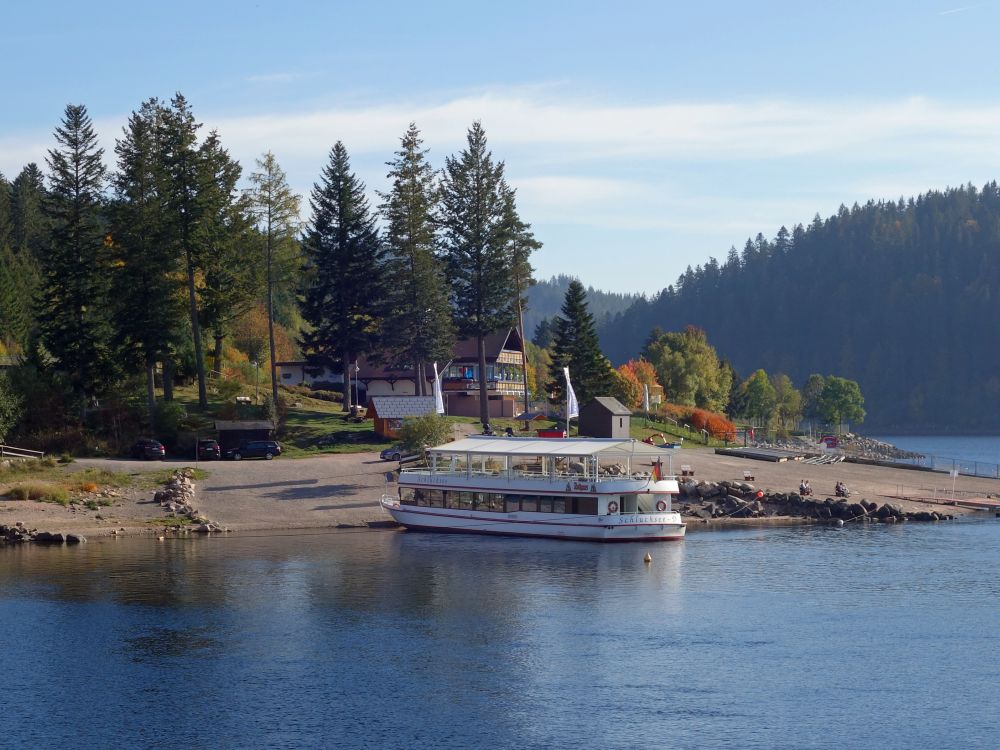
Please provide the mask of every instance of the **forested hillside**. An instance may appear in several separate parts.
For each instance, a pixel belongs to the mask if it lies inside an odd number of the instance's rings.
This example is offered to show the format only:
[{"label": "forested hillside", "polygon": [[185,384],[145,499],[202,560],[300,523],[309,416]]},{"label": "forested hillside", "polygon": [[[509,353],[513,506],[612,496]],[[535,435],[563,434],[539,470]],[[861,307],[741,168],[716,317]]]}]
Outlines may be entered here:
[{"label": "forested hillside", "polygon": [[861,384],[869,414],[864,427],[869,430],[996,431],[1000,422],[1000,350],[997,346],[1000,292],[1000,191],[995,181],[978,190],[972,186],[927,193],[915,199],[842,207],[836,215],[788,230],[783,227],[772,241],[759,235],[739,252],[732,248],[723,264],[711,258],[704,266],[689,270],[656,298],[639,301],[600,327],[603,350],[617,364],[638,353],[653,327],[677,331],[690,323],[702,327],[722,357],[728,359],[742,376],[757,368],[786,373],[800,386],[812,372],[836,372]]},{"label": "forested hillside", "polygon": [[[574,277],[561,274],[546,280],[541,280],[529,288],[526,295],[528,303],[524,313],[526,335],[530,338],[539,322],[551,318],[559,313],[567,291]],[[596,321],[601,322],[607,317],[625,310],[638,300],[643,299],[640,295],[606,292],[589,287],[586,291],[589,309]]]}]

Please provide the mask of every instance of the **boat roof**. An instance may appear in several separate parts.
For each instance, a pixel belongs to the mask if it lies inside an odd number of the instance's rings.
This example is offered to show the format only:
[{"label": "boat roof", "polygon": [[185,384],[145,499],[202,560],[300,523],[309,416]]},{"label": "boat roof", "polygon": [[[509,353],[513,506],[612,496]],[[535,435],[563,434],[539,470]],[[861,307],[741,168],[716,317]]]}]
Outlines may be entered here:
[{"label": "boat roof", "polygon": [[596,438],[528,438],[493,436],[472,436],[431,448],[432,452],[444,454],[488,454],[492,455],[519,454],[536,456],[545,455],[582,457],[601,456],[663,456],[675,449],[660,446],[656,446],[632,439]]}]

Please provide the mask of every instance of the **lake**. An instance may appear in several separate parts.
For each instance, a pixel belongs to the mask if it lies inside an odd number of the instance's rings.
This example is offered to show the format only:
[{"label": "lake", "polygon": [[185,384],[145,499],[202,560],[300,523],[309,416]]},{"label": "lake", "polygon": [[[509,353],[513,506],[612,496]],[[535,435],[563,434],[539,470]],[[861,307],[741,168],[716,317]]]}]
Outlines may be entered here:
[{"label": "lake", "polygon": [[0,716],[4,716],[3,747],[302,748],[995,748],[1000,734],[1000,661],[995,654],[1000,617],[1000,519],[982,521],[843,528],[809,527],[693,533],[681,543],[614,545],[394,532],[347,532],[174,540],[94,540],[78,547],[0,547]]}]

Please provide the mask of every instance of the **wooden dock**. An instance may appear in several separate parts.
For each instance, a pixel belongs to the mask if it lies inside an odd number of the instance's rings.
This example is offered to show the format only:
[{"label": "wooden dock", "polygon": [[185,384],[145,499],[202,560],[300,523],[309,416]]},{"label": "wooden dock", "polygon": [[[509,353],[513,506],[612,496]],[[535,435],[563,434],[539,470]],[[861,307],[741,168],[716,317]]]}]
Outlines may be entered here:
[{"label": "wooden dock", "polygon": [[803,459],[807,454],[801,452],[767,448],[746,447],[738,448],[716,448],[715,454],[762,461],[775,462],[799,461]]}]

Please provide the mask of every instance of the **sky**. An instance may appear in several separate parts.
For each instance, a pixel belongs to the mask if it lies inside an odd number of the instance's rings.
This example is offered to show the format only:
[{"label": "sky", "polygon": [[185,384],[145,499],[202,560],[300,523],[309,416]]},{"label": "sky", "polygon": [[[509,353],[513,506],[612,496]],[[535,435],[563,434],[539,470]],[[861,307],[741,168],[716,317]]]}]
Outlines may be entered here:
[{"label": "sky", "polygon": [[336,141],[343,141],[374,202],[387,185],[386,167],[410,121],[421,129],[435,167],[464,146],[467,127],[479,119],[518,196],[519,212],[545,246],[532,258],[540,279],[564,272],[605,291],[655,293],[692,267],[742,246],[747,238],[835,213],[840,205],[912,195],[971,182],[978,186],[1000,177],[1000,56],[995,53],[1000,1],[929,0],[846,2],[543,2],[307,2],[302,0],[225,2],[35,2],[9,2],[0,29],[5,61],[0,109],[0,171],[10,180],[30,161],[42,166],[66,104],[86,104],[112,164],[114,142],[129,114],[146,99],[184,93],[205,132],[214,128],[248,174],[258,156],[272,150],[297,192],[307,198]]}]

